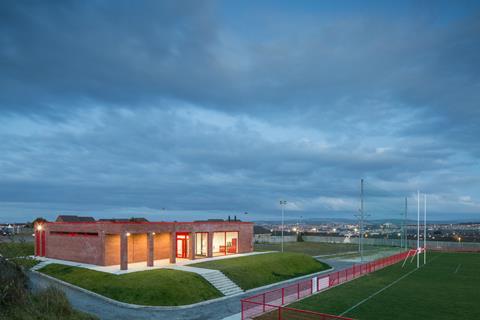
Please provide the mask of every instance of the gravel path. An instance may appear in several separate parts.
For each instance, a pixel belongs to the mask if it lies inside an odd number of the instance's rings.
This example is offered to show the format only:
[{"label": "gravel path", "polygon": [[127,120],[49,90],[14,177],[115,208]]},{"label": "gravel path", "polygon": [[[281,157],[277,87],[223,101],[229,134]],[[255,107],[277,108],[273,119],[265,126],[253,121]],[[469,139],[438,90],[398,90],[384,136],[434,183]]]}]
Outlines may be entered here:
[{"label": "gravel path", "polygon": [[[148,319],[166,319],[170,320],[181,319],[190,319],[194,320],[199,319],[218,320],[229,316],[241,312],[241,306],[240,299],[244,298],[279,287],[285,286],[289,283],[285,283],[266,289],[254,290],[240,295],[192,308],[169,310],[156,310],[132,309],[112,304],[108,302],[85,293],[63,285],[34,273],[29,273],[30,283],[32,290],[37,290],[52,285],[60,288],[64,291],[72,305],[79,310],[96,315],[103,320],[117,320]],[[352,266],[352,263],[331,260],[326,261],[336,269],[333,272]],[[298,281],[298,278],[288,281],[292,283]]]}]

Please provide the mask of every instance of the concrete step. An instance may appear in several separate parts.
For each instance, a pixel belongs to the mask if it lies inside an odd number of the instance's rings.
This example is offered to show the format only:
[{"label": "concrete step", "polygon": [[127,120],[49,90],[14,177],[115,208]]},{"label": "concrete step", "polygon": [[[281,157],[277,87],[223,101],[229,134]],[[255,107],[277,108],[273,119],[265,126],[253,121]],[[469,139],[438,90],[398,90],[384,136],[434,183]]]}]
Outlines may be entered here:
[{"label": "concrete step", "polygon": [[220,290],[222,290],[231,288],[235,288],[238,287],[234,284],[225,284],[223,285],[215,285],[216,288]]},{"label": "concrete step", "polygon": [[217,270],[210,272],[201,275],[205,278],[205,279],[226,296],[235,294],[243,292],[243,290],[221,272]]},{"label": "concrete step", "polygon": [[224,276],[218,276],[214,277],[205,277],[205,278],[210,280],[213,281],[220,281],[225,279]]},{"label": "concrete step", "polygon": [[208,279],[212,282],[220,284],[226,284],[224,283],[231,284],[232,282],[232,281],[228,279],[214,279],[216,280]]},{"label": "concrete step", "polygon": [[229,295],[244,292],[241,289],[237,288],[231,288],[229,289],[223,289],[218,291],[220,291],[225,295]]},{"label": "concrete step", "polygon": [[216,278],[224,276],[223,273],[222,274],[219,270],[218,272],[212,273],[211,272],[209,273],[203,274],[207,277]]}]

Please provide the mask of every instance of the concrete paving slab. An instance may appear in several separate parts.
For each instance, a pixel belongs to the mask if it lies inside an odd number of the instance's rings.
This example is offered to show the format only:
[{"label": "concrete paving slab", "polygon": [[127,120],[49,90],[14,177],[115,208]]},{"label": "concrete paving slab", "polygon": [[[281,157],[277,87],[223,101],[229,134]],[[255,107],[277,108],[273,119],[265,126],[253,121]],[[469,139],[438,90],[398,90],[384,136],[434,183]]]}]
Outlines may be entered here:
[{"label": "concrete paving slab", "polygon": [[[234,258],[260,254],[271,253],[272,251],[267,252],[253,252],[240,254],[236,254],[191,260],[187,259],[181,259],[177,258],[177,262],[175,264],[171,264],[168,259],[154,260],[154,266],[148,268],[145,262],[128,263],[128,270],[120,270],[120,265],[104,266],[82,263],[72,261],[32,256],[36,259],[42,261],[34,270],[37,270],[50,263],[54,263],[84,268],[96,271],[104,272],[118,275],[135,272],[152,270],[164,268],[175,269],[176,266],[185,266],[196,263]],[[189,271],[201,274],[202,270],[209,270],[210,269],[198,268],[193,269],[201,269],[201,270]]]}]

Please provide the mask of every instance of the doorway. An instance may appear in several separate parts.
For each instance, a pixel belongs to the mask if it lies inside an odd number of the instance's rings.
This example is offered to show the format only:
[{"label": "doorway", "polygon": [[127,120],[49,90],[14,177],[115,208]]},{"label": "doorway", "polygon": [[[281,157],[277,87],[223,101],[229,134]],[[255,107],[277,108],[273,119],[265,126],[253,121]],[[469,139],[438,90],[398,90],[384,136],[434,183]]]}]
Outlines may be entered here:
[{"label": "doorway", "polygon": [[188,255],[189,247],[189,234],[187,233],[177,233],[176,236],[176,257],[179,258],[186,258],[190,255]]}]

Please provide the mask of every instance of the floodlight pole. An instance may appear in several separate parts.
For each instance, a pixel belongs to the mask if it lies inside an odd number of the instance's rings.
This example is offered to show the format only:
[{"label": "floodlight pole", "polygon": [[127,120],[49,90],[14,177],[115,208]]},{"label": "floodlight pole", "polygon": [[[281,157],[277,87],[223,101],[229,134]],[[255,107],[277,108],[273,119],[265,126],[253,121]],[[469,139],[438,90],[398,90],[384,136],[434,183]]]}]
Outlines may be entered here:
[{"label": "floodlight pole", "polygon": [[361,262],[362,264],[364,259],[363,254],[363,232],[364,226],[364,181],[365,180],[361,179],[361,199],[360,218],[360,223],[359,244],[361,260]]},{"label": "floodlight pole", "polygon": [[420,242],[419,238],[420,232],[420,228],[419,224],[420,218],[420,194],[418,189],[417,191],[417,268],[419,268],[419,256]]},{"label": "floodlight pole", "polygon": [[281,251],[283,254],[284,250],[284,207],[286,203],[286,200],[280,200],[280,204],[282,209],[282,224],[281,241]]},{"label": "floodlight pole", "polygon": [[427,233],[426,217],[427,211],[426,211],[427,206],[426,202],[427,200],[427,196],[428,195],[424,194],[424,264],[426,264],[426,255]]},{"label": "floodlight pole", "polygon": [[405,198],[405,203],[404,220],[404,229],[403,231],[404,241],[405,248],[407,251],[408,247],[408,238],[407,223],[407,219],[408,201],[406,196]]}]

